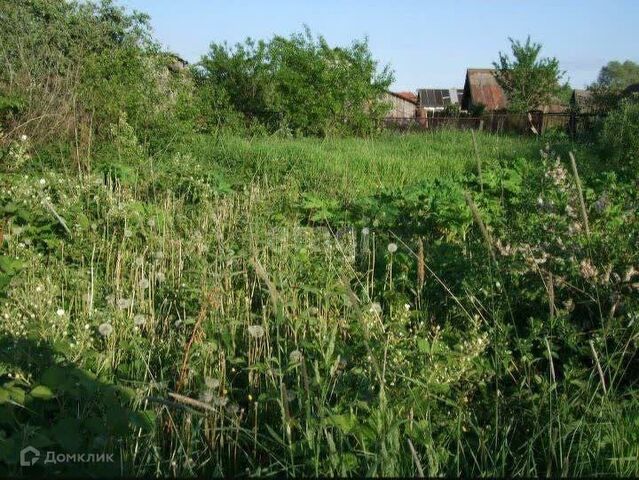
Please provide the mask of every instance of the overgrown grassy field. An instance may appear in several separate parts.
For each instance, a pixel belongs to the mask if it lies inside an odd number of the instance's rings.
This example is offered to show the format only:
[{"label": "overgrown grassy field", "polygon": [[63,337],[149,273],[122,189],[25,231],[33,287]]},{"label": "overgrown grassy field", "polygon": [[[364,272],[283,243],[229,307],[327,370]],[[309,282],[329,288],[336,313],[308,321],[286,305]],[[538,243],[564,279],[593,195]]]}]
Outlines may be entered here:
[{"label": "overgrown grassy field", "polygon": [[[247,475],[630,475],[639,475],[639,400],[637,368],[639,265],[637,179],[622,169],[613,170],[589,147],[560,139],[496,136],[463,132],[384,136],[373,139],[296,139],[199,136],[185,139],[152,157],[122,124],[110,146],[98,149],[82,169],[57,154],[29,153],[28,139],[17,141],[2,166],[0,203],[4,217],[0,261],[0,474]],[[112,453],[116,463],[65,463],[19,467],[19,451],[26,445],[58,453]],[[575,169],[567,154],[575,152]]]}]

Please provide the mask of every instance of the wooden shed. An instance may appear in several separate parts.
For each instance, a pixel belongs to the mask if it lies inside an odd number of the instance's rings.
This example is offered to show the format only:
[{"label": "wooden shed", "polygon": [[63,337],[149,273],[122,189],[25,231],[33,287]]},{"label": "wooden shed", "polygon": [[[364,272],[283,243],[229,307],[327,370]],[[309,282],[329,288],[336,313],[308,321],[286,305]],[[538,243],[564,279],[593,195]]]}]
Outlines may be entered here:
[{"label": "wooden shed", "polygon": [[391,105],[391,109],[387,115],[387,119],[411,118],[416,116],[417,100],[416,95],[412,92],[392,92],[388,91],[384,96],[383,100]]},{"label": "wooden shed", "polygon": [[497,81],[494,69],[484,69],[472,68],[467,70],[462,99],[462,110],[470,110],[474,107],[483,105],[486,111],[493,112],[506,110],[508,103],[506,95],[502,88]]}]

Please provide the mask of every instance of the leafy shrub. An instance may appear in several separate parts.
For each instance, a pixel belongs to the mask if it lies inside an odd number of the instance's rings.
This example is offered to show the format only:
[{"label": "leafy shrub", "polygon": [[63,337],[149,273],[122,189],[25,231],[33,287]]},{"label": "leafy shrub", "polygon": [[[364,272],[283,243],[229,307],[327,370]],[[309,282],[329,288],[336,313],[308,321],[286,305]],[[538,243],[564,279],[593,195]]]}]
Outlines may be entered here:
[{"label": "leafy shrub", "polygon": [[303,33],[286,38],[275,35],[269,42],[249,40],[232,48],[224,44],[213,44],[209,53],[200,61],[199,80],[200,87],[211,92],[204,94],[213,102],[222,101],[231,103],[234,109],[249,118],[256,118],[271,131],[288,129],[294,133],[304,135],[363,134],[375,131],[388,108],[380,99],[392,80],[392,75],[386,66],[380,73],[365,41],[358,41],[348,48],[330,47],[323,37],[314,38],[308,29]]},{"label": "leafy shrub", "polygon": [[639,165],[639,100],[630,98],[623,100],[617,108],[611,112],[604,121],[602,130],[600,134],[600,138],[605,154],[612,160],[617,163],[632,169]]}]

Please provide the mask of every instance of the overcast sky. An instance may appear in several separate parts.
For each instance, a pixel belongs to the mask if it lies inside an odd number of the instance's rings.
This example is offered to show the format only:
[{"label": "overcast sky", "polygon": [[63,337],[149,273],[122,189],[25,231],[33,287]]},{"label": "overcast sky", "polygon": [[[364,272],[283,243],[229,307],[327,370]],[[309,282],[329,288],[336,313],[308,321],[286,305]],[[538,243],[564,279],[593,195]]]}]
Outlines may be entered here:
[{"label": "overcast sky", "polygon": [[395,72],[394,90],[413,90],[423,87],[463,87],[465,71],[467,67],[490,67],[500,51],[509,49],[508,36],[523,40],[529,33],[532,39],[543,44],[542,54],[557,57],[571,84],[579,89],[595,80],[599,70],[607,61],[629,59],[639,62],[639,0],[440,0],[436,2],[427,0],[318,0],[314,1],[296,0],[119,0],[119,4],[148,13],[156,36],[163,45],[194,63],[206,52],[210,43],[226,41],[232,44],[243,40],[248,36],[258,39],[301,31],[305,23],[316,33],[321,33],[333,45],[346,45],[356,38],[367,36],[374,56],[383,64],[389,63]]}]

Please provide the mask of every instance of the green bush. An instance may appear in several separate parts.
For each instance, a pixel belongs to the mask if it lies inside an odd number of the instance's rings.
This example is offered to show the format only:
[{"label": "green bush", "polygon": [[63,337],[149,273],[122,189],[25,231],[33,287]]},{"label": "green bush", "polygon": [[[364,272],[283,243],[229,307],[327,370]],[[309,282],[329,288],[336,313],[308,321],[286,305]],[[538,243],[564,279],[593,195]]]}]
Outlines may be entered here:
[{"label": "green bush", "polygon": [[601,143],[605,153],[612,160],[616,163],[623,164],[630,168],[634,168],[638,165],[639,157],[639,101],[635,98],[630,98],[622,101],[619,106],[608,115],[604,122],[600,135]]},{"label": "green bush", "polygon": [[336,134],[367,134],[379,127],[388,107],[381,99],[381,94],[386,91],[392,80],[392,75],[387,67],[378,73],[377,63],[372,57],[366,41],[356,41],[349,48],[331,47],[321,35],[315,39],[308,29],[302,34],[297,34],[287,38],[276,36],[267,42],[247,39],[245,43],[230,47],[225,44],[212,44],[209,53],[201,59],[198,84],[204,89],[203,97],[213,110],[222,104],[222,112],[226,112],[229,105],[249,119],[256,119],[270,131],[287,131],[294,134],[326,136]]}]

